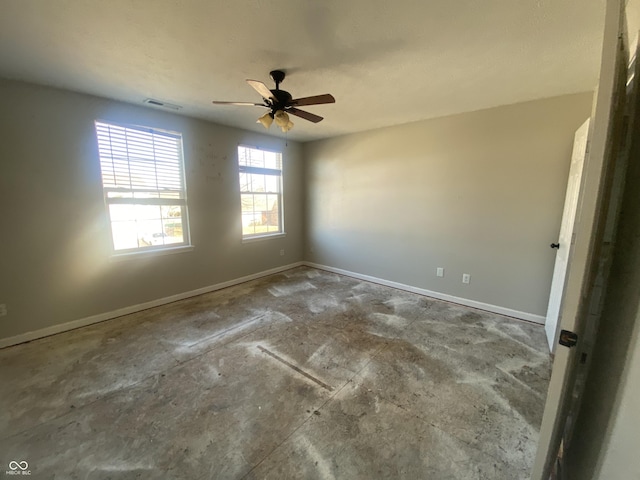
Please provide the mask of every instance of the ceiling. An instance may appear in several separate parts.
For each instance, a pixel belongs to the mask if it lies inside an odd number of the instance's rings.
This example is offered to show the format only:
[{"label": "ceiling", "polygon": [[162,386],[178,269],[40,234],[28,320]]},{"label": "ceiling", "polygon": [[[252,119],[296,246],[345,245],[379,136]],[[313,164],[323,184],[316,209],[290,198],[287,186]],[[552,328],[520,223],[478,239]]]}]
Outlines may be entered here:
[{"label": "ceiling", "polygon": [[[216,0],[0,0],[0,76],[33,82],[140,104],[149,97],[182,106],[180,113],[231,126],[265,132],[255,121],[265,110],[259,107],[213,106],[211,100],[261,102],[260,96],[243,81],[256,78],[274,89],[268,71],[283,68],[288,75],[281,86],[296,98],[332,92],[338,103],[304,108],[326,118],[316,125],[294,117],[295,126],[288,138],[305,141],[551,96],[592,90],[597,83],[606,0]],[[284,136],[272,125],[269,134]]]}]

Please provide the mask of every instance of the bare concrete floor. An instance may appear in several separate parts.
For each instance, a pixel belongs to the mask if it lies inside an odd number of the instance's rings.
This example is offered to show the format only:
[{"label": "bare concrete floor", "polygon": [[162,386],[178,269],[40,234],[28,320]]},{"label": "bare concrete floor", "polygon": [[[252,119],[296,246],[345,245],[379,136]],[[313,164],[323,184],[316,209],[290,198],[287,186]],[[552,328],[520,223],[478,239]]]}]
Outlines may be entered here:
[{"label": "bare concrete floor", "polygon": [[430,299],[421,296],[309,268],[301,267],[273,276],[0,351],[0,476],[12,461],[27,461],[33,478],[74,479],[501,479],[525,479],[532,464],[550,371],[542,327]]}]

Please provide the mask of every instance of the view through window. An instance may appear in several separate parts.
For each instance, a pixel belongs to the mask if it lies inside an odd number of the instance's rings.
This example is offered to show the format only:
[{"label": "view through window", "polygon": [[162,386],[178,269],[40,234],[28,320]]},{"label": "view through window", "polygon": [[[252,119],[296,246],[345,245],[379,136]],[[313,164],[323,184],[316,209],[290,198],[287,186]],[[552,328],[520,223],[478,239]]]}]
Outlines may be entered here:
[{"label": "view through window", "polygon": [[243,238],[255,237],[283,233],[282,213],[283,209],[282,202],[282,153],[266,151],[248,147],[240,146],[238,150],[242,221],[242,228]]},{"label": "view through window", "polygon": [[160,249],[164,247],[189,245],[187,216],[186,193],[181,134],[144,127],[120,125],[95,121],[97,135],[104,196],[110,220],[114,251],[121,253],[132,251]]}]

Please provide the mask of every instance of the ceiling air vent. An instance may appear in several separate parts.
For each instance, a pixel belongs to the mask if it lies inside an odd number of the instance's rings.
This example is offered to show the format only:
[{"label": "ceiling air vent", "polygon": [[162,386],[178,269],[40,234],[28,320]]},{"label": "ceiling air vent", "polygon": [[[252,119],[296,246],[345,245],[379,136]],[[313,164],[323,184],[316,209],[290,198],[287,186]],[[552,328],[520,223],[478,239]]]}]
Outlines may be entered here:
[{"label": "ceiling air vent", "polygon": [[179,105],[169,103],[158,100],[156,99],[148,98],[143,101],[143,103],[151,105],[157,107],[165,108],[173,110],[180,110],[182,107]]}]

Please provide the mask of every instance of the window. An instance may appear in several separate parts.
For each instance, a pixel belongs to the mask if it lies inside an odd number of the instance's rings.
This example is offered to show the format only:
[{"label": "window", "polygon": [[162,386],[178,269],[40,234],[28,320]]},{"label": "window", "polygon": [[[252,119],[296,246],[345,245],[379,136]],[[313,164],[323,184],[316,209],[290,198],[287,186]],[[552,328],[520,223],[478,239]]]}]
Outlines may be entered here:
[{"label": "window", "polygon": [[189,245],[186,197],[181,134],[144,127],[120,125],[95,121],[105,202],[110,220],[114,252],[123,253],[152,250],[159,250],[164,248]]},{"label": "window", "polygon": [[238,149],[240,190],[241,194],[242,230],[243,238],[266,236],[283,233],[282,207],[282,154],[241,146]]}]

